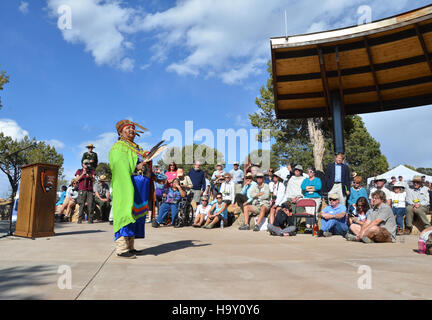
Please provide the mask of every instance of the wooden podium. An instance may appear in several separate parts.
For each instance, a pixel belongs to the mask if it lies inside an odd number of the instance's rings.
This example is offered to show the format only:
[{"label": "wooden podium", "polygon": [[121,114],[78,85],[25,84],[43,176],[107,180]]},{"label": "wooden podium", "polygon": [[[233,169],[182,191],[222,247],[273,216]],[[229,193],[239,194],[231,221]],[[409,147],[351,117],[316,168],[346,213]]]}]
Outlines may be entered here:
[{"label": "wooden podium", "polygon": [[21,167],[21,175],[17,217],[16,230],[13,235],[17,236],[30,238],[55,236],[54,229],[56,194],[58,174],[59,166],[48,164],[37,163]]}]

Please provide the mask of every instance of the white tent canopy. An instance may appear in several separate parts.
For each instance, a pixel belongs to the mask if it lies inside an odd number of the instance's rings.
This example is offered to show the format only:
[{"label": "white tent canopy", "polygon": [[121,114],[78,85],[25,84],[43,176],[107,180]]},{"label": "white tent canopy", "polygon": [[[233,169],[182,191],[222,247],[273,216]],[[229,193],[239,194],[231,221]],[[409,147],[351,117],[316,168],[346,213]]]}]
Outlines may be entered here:
[{"label": "white tent canopy", "polygon": [[[428,181],[432,182],[432,176],[429,176],[418,172],[408,168],[402,165],[399,165],[389,171],[379,175],[379,177],[383,177],[383,178],[387,179],[387,182],[390,182],[392,176],[396,177],[397,181],[399,176],[403,176],[403,181],[410,181],[412,180],[414,176],[425,176],[427,181]],[[374,178],[375,177],[371,177],[367,179],[367,183],[369,184]]]}]

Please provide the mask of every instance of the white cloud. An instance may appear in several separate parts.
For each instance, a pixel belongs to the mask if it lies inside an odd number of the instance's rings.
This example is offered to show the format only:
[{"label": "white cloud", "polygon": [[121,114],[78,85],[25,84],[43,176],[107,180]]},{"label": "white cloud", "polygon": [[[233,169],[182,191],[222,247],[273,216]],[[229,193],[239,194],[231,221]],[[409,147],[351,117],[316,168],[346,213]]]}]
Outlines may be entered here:
[{"label": "white cloud", "polygon": [[430,147],[430,125],[432,117],[432,105],[423,107],[399,110],[361,115],[369,132],[381,145],[381,152],[386,156],[390,166],[391,167],[401,164],[408,164],[416,167],[427,167],[432,168],[432,163]]},{"label": "white cloud", "polygon": [[29,7],[29,3],[24,1],[21,1],[21,3],[19,7],[18,6],[19,11],[25,15],[26,14],[29,12],[28,5]]},{"label": "white cloud", "polygon": [[239,127],[248,127],[250,126],[250,122],[248,117],[244,115],[237,115],[235,119],[235,125]]},{"label": "white cloud", "polygon": [[0,119],[0,132],[2,132],[5,136],[9,136],[13,138],[15,140],[20,140],[29,135],[28,131],[25,130],[20,127],[17,123],[17,122],[11,119]]},{"label": "white cloud", "polygon": [[58,150],[64,149],[65,148],[65,144],[64,143],[60,141],[55,139],[50,139],[52,140],[46,140],[45,142],[50,145],[54,147]]},{"label": "white cloud", "polygon": [[136,16],[139,12],[134,9],[125,7],[120,1],[111,0],[107,1],[95,0],[47,0],[49,9],[52,16],[59,17],[57,10],[60,6],[65,5],[71,7],[72,25],[72,29],[61,30],[65,41],[72,43],[84,43],[86,52],[91,52],[97,65],[111,65],[125,71],[131,71],[134,66],[134,62],[131,58],[127,57],[127,50],[133,48],[133,43],[126,39],[127,34],[136,32],[139,28],[137,24]]}]

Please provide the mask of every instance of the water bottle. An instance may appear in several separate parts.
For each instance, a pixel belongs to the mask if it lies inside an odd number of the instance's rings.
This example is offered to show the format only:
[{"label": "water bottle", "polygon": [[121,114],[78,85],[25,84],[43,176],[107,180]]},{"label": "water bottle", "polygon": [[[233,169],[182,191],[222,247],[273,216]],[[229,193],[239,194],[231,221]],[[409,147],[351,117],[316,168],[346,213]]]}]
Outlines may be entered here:
[{"label": "water bottle", "polygon": [[222,219],[220,224],[220,228],[223,229],[224,227],[224,219]]}]

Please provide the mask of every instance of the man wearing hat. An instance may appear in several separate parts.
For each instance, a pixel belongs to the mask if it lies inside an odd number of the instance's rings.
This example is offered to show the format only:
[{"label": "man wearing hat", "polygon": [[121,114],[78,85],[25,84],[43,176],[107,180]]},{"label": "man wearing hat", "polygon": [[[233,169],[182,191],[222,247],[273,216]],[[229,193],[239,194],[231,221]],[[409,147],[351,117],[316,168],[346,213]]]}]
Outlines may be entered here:
[{"label": "man wearing hat", "polygon": [[340,194],[334,193],[329,194],[329,199],[330,205],[326,207],[318,214],[321,219],[321,228],[318,232],[318,237],[329,237],[333,235],[340,235],[344,236],[348,231],[348,227],[346,223],[346,213],[347,211],[345,206],[340,204],[339,195]]},{"label": "man wearing hat", "polygon": [[228,206],[232,203],[234,203],[235,197],[235,185],[231,178],[232,178],[230,173],[225,173],[224,176],[225,180],[222,183],[219,191],[222,195],[223,196],[223,200],[227,205]]},{"label": "man wearing hat", "polygon": [[350,178],[350,170],[348,166],[343,163],[344,159],[344,154],[338,153],[335,157],[335,162],[328,165],[326,169],[325,176],[325,187],[323,191],[328,194],[333,193],[339,194],[340,202],[343,205],[345,205],[347,197],[349,196],[351,183]]},{"label": "man wearing hat", "polygon": [[376,187],[372,187],[370,191],[369,199],[372,200],[372,195],[375,191],[380,190],[384,192],[386,196],[386,204],[389,206],[391,206],[391,192],[385,186],[387,179],[382,176],[377,176],[375,179]]},{"label": "man wearing hat", "polygon": [[96,172],[91,168],[89,160],[85,159],[82,163],[82,169],[77,170],[75,179],[78,183],[78,195],[77,202],[79,205],[79,212],[78,223],[82,223],[84,216],[84,206],[87,202],[88,216],[88,223],[93,223],[93,205],[94,201],[93,186]]},{"label": "man wearing hat", "polygon": [[258,215],[258,219],[253,231],[260,231],[260,224],[269,210],[270,202],[269,203],[270,193],[269,186],[264,183],[264,174],[260,172],[256,176],[257,184],[251,187],[250,196],[253,198],[252,203],[244,207],[244,224],[238,230],[250,230],[249,219],[251,215]]},{"label": "man wearing hat", "polygon": [[244,179],[244,175],[243,171],[239,169],[239,163],[237,160],[233,165],[234,168],[229,172],[231,174],[233,182],[234,182],[235,186],[235,193],[237,194],[241,193],[243,181]]},{"label": "man wearing hat", "polygon": [[93,149],[96,147],[92,144],[89,144],[85,147],[89,150],[83,154],[82,158],[82,162],[85,160],[89,160],[89,164],[92,169],[95,170],[98,164],[98,158],[97,153],[93,152]]},{"label": "man wearing hat", "polygon": [[214,198],[217,192],[218,194],[220,186],[225,179],[224,176],[225,173],[223,169],[223,165],[220,163],[219,162],[216,166],[216,170],[213,173],[211,178],[212,192]]},{"label": "man wearing hat", "polygon": [[109,186],[107,183],[107,178],[104,174],[99,177],[99,182],[95,184],[95,201],[98,206],[99,206],[101,214],[101,220],[104,221],[108,221],[111,208],[110,201],[110,197]]},{"label": "man wearing hat", "polygon": [[406,214],[406,228],[405,233],[410,234],[412,230],[414,216],[420,219],[421,223],[423,224],[423,228],[427,228],[431,226],[431,225],[427,218],[426,214],[429,210],[429,196],[428,189],[422,185],[422,181],[421,176],[414,176],[413,181],[413,187],[408,189],[407,192],[406,203],[407,201]]}]

